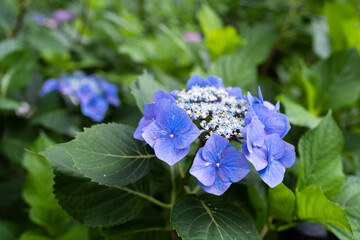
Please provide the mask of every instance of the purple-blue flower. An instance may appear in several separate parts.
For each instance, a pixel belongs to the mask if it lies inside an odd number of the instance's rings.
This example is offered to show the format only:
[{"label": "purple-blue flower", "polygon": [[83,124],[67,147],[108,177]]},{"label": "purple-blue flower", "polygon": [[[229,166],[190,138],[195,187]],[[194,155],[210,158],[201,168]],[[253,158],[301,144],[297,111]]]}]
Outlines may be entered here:
[{"label": "purple-blue flower", "polygon": [[191,77],[188,81],[185,88],[190,89],[194,86],[203,87],[207,87],[212,86],[218,88],[224,88],[224,86],[222,83],[222,79],[216,76],[214,76],[212,75],[205,78],[204,78],[197,74],[195,74],[191,76]]},{"label": "purple-blue flower", "polygon": [[60,22],[64,21],[68,21],[72,19],[73,19],[74,15],[73,13],[67,10],[60,9],[53,12],[53,17],[55,20]]},{"label": "purple-blue flower", "polygon": [[103,120],[107,111],[109,104],[116,106],[120,105],[120,100],[117,95],[117,89],[115,85],[107,82],[95,76],[89,76],[82,74],[70,76],[64,76],[59,79],[50,79],[45,82],[42,89],[40,91],[40,95],[44,96],[52,91],[56,91],[61,93],[61,94],[70,96],[71,99],[75,99],[77,104],[80,103],[81,110],[84,115],[90,118],[94,121],[99,122]]},{"label": "purple-blue flower", "polygon": [[[143,141],[145,141],[143,137],[142,138],[143,131],[144,133],[143,129],[149,125],[156,119],[155,112],[155,103],[149,103],[144,106],[144,115],[141,119],[133,135],[134,138]],[[153,96],[153,101],[156,102],[162,99],[167,99],[172,103],[176,103],[176,101],[174,97],[170,94],[164,91],[160,90],[156,91]]]},{"label": "purple-blue flower", "polygon": [[161,99],[154,103],[154,114],[156,118],[153,122],[143,129],[143,132],[142,136],[147,143],[153,148],[157,157],[170,165],[173,165],[186,156],[190,149],[190,144],[200,135],[200,131],[190,119],[185,110],[182,109],[175,104],[171,103],[171,100],[167,99]]},{"label": "purple-blue flower", "polygon": [[242,145],[242,150],[247,159],[252,163],[254,167],[258,172],[263,181],[271,187],[274,187],[281,183],[284,177],[285,169],[292,166],[295,161],[295,154],[294,147],[282,140],[278,133],[275,133],[267,135],[265,131],[265,127],[259,119],[255,115],[250,123],[243,130],[243,135],[247,143]]},{"label": "purple-blue flower", "polygon": [[214,134],[213,133],[207,141],[204,147],[200,148],[197,153],[190,171],[191,174],[196,177],[201,187],[207,192],[216,195],[221,195],[230,187],[231,183],[240,181],[242,179],[250,172],[250,168],[243,154],[239,152],[237,152],[235,148],[231,146],[227,138]]},{"label": "purple-blue flower", "polygon": [[198,43],[196,42],[201,42],[203,37],[202,37],[201,33],[197,32],[184,32],[183,34],[183,38],[185,42],[193,42]]}]

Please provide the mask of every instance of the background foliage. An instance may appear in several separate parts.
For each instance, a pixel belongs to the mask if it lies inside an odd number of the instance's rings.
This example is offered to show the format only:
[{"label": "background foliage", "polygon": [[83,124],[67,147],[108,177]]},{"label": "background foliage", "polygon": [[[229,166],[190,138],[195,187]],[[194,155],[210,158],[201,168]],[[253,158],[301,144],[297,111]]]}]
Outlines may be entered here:
[{"label": "background foliage", "polygon": [[[319,223],[341,239],[360,239],[360,233],[360,41],[360,2],[356,0],[275,0],[271,1],[229,0],[168,0],[104,0],[62,1],[1,0],[0,6],[0,239],[169,239],[177,234],[185,239],[255,239],[259,238],[280,239],[284,231],[305,221]],[[183,195],[180,178],[175,178],[167,166],[154,159],[153,153],[132,138],[133,127],[137,126],[144,104],[151,102],[153,93],[159,89],[169,91],[182,88],[192,73],[204,75],[216,74],[223,79],[225,86],[238,86],[254,93],[260,84],[265,98],[273,102],[279,100],[292,125],[287,141],[296,146],[297,160],[293,167],[287,172],[284,183],[269,190],[253,174],[231,187],[231,191],[217,198],[206,195],[185,195],[178,200],[170,213],[173,199],[168,192],[177,185],[176,195]],[[39,93],[44,80],[78,72],[96,74],[117,85],[122,105],[109,109],[103,124],[89,128],[95,123],[80,114],[80,108],[54,92],[41,99]],[[65,9],[74,13],[74,18],[53,28],[36,23],[36,14],[41,13],[49,19],[57,9]],[[201,39],[193,43],[182,35],[189,32],[201,33]],[[206,215],[190,225],[188,220],[213,211],[214,216]],[[191,189],[195,188],[196,182],[192,177],[188,182]],[[213,221],[219,222],[219,226],[205,227]],[[99,162],[105,153],[113,153]],[[187,159],[183,167],[187,169],[190,163]],[[186,210],[190,206],[194,207],[193,211]],[[161,202],[152,205],[158,198]]]}]

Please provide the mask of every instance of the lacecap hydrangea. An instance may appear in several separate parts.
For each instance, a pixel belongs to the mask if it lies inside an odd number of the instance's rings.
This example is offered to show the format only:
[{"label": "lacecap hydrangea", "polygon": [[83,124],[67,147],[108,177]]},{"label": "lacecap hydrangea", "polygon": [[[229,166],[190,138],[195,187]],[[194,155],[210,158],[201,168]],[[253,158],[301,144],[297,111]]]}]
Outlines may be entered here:
[{"label": "lacecap hydrangea", "polygon": [[[200,142],[200,147],[197,152],[189,172],[197,179],[199,184],[206,192],[217,195],[221,195],[230,187],[231,183],[241,181],[250,171],[249,162],[253,165],[262,180],[270,187],[275,187],[283,181],[285,169],[291,167],[295,161],[295,151],[294,146],[282,140],[291,128],[287,116],[279,112],[279,101],[275,106],[268,101],[264,101],[260,89],[257,98],[250,94],[242,95],[242,90],[238,87],[225,88],[220,77],[215,76],[201,77],[195,73],[188,81],[185,89],[169,93],[159,90],[153,96],[153,103],[146,104],[144,108],[144,115],[134,133],[134,138],[144,141],[153,148],[157,157],[168,164],[173,165],[185,157],[190,152],[190,145],[198,138]],[[237,151],[235,147],[230,146],[232,141],[239,141],[242,145],[242,152]]]},{"label": "lacecap hydrangea", "polygon": [[109,105],[118,106],[120,105],[120,100],[117,93],[117,87],[113,84],[101,79],[94,75],[90,75],[78,74],[79,75],[64,76],[59,79],[50,79],[46,80],[40,92],[40,96],[44,97],[44,96],[53,91],[69,96],[73,103],[80,104],[81,112],[86,116],[90,118],[95,122],[99,122],[103,120]]}]

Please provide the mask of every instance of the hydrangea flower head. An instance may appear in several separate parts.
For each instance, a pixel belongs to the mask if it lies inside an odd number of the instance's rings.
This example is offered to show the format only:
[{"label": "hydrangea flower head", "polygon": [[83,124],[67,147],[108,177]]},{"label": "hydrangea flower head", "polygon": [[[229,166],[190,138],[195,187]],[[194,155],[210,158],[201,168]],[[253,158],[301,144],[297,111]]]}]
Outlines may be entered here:
[{"label": "hydrangea flower head", "polygon": [[143,133],[142,136],[145,140],[155,151],[156,156],[170,165],[174,164],[186,156],[190,149],[190,144],[200,135],[200,131],[193,122],[191,122],[186,112],[174,104],[173,105],[169,99],[162,99],[154,103],[154,111],[156,118],[153,122],[143,129]]},{"label": "hydrangea flower head", "polygon": [[228,139],[219,135],[213,134],[207,141],[204,147],[200,148],[197,153],[190,171],[191,174],[197,178],[200,185],[206,192],[217,195],[221,195],[230,187],[231,183],[240,181],[242,179],[250,172],[250,168],[243,154],[239,152],[237,152],[235,148],[231,146]]},{"label": "hydrangea flower head", "polygon": [[[206,192],[217,195],[223,194],[233,182],[239,181],[246,176],[250,170],[247,160],[253,164],[263,181],[272,188],[282,182],[286,168],[290,167],[295,162],[295,154],[294,147],[281,139],[289,132],[290,127],[287,117],[279,111],[279,103],[274,105],[264,100],[259,87],[259,97],[255,97],[250,94],[242,95],[242,90],[238,87],[225,88],[220,77],[210,76],[204,78],[194,73],[188,81],[184,90],[175,90],[170,93],[159,90],[153,96],[154,103],[145,104],[144,114],[134,134],[134,138],[145,141],[154,149],[157,157],[172,166],[186,156],[190,149],[190,145],[198,137],[202,147],[197,152],[190,173],[197,178],[199,184]],[[237,152],[230,142],[241,140],[243,153]]]},{"label": "hydrangea flower head", "polygon": [[120,105],[120,100],[117,95],[117,89],[115,85],[107,82],[95,76],[89,76],[82,74],[77,75],[69,76],[64,76],[59,79],[50,79],[45,82],[42,89],[40,91],[40,95],[44,96],[50,92],[55,91],[65,95],[69,96],[76,99],[76,102],[80,103],[81,110],[84,115],[90,118],[94,121],[99,122],[103,120],[107,111],[109,104],[116,106]]}]

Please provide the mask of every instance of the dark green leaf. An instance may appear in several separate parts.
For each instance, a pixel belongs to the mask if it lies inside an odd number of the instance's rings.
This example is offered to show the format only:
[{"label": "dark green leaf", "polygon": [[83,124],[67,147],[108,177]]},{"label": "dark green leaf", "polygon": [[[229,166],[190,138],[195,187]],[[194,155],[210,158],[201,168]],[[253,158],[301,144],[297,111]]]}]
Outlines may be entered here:
[{"label": "dark green leaf", "polygon": [[2,240],[13,240],[17,238],[19,230],[17,225],[15,223],[0,219],[0,235]]},{"label": "dark green leaf", "polygon": [[259,183],[250,184],[246,184],[249,198],[252,205],[255,211],[255,216],[254,223],[258,231],[261,231],[266,223],[267,219],[267,197],[266,199],[267,191],[266,186],[261,182],[257,182]]},{"label": "dark green leaf", "polygon": [[305,221],[309,221],[321,224],[324,222],[343,228],[347,230],[351,233],[351,228],[345,210],[338,205],[328,200],[320,188],[314,186],[310,186],[300,191],[296,191],[296,214],[299,219]]},{"label": "dark green leaf", "polygon": [[282,220],[287,222],[291,222],[294,213],[295,205],[295,196],[293,192],[289,189],[288,189],[283,183],[273,188],[270,188],[269,191],[268,201],[269,205],[269,215],[276,219]]},{"label": "dark green leaf", "polygon": [[186,195],[177,200],[177,201],[173,207],[171,214],[171,221],[179,236],[180,236],[185,240],[198,239],[196,240],[205,239],[223,239],[233,240],[236,239],[261,239],[255,227],[250,219],[243,213],[241,209],[227,202],[223,201],[218,198],[200,200],[196,195]]},{"label": "dark green leaf", "polygon": [[341,154],[344,143],[343,137],[341,131],[333,119],[330,111],[315,129],[309,131],[301,137],[298,148],[300,156],[300,161],[303,165],[303,172],[302,176],[299,176],[298,189],[304,188],[307,186],[314,185],[320,187],[328,197],[335,197],[341,186],[344,178],[342,170]]},{"label": "dark green leaf", "polygon": [[0,60],[5,59],[3,58],[10,54],[16,51],[21,49],[22,47],[22,42],[18,39],[7,39],[0,42]]},{"label": "dark green leaf", "polygon": [[0,97],[0,109],[5,110],[14,110],[20,107],[21,105],[20,103],[12,99],[8,98]]},{"label": "dark green leaf", "polygon": [[84,132],[78,134],[75,140],[63,145],[67,152],[73,157],[72,159],[75,163],[75,167],[82,173],[93,181],[108,186],[120,186],[129,184],[137,181],[150,171],[155,155],[140,141],[133,139],[134,128],[125,125],[112,123],[110,124],[104,124],[96,125],[90,128],[86,128]]}]

